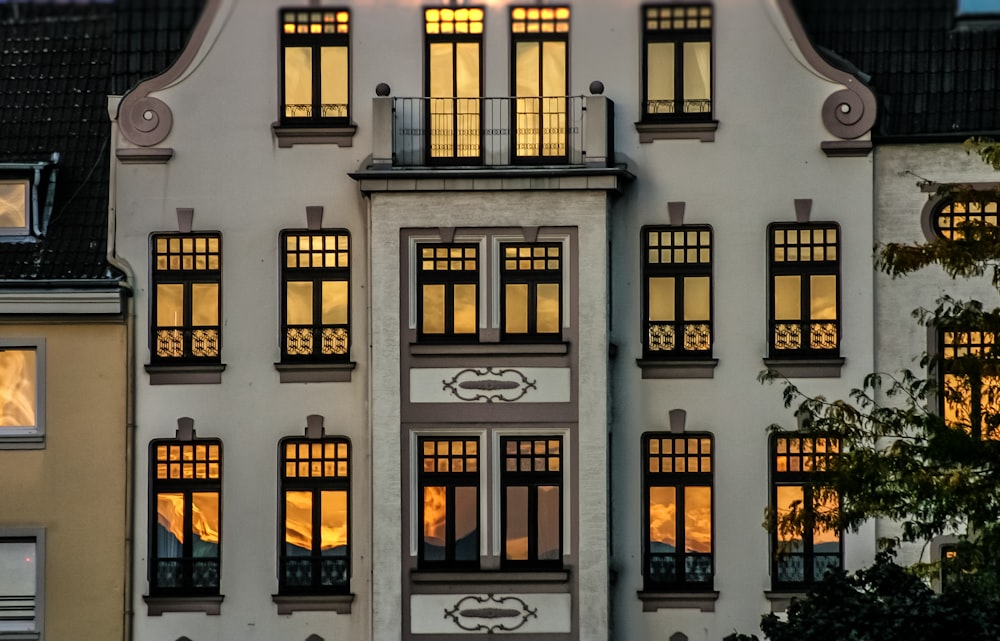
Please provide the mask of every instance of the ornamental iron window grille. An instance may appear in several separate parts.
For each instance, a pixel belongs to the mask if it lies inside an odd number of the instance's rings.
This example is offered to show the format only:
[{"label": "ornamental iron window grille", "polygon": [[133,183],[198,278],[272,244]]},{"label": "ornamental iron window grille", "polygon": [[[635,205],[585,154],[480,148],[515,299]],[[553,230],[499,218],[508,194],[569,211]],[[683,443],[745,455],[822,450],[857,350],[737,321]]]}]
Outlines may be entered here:
[{"label": "ornamental iron window grille", "polygon": [[174,364],[219,363],[221,359],[221,233],[155,234],[151,237],[153,258],[152,262],[151,331],[150,341],[151,361],[156,364]]},{"label": "ornamental iron window grille", "polygon": [[644,340],[644,358],[711,358],[713,339],[712,306],[712,229],[707,226],[686,226],[648,227],[643,229],[644,250],[643,261],[645,335]]},{"label": "ornamental iron window grille", "polygon": [[349,100],[350,84],[350,38],[351,22],[350,11],[345,8],[304,8],[280,10],[281,74],[281,107],[280,120],[283,125],[348,125],[350,120]]},{"label": "ornamental iron window grille", "polygon": [[643,43],[643,72],[642,121],[711,121],[713,111],[712,94],[713,74],[712,70],[713,8],[711,4],[673,4],[669,5],[646,5],[642,7]]},{"label": "ornamental iron window grille", "polygon": [[562,567],[562,500],[562,438],[549,436],[519,436],[515,437],[500,437],[500,471],[501,529],[502,535],[501,566],[510,569],[549,569]]},{"label": "ornamental iron window grille", "polygon": [[479,439],[472,437],[420,437],[417,442],[418,518],[421,525],[418,549],[418,563],[422,568],[439,569],[475,569],[479,567]]},{"label": "ornamental iron window grille", "polygon": [[533,243],[501,243],[500,296],[503,313],[501,337],[506,340],[551,341],[560,339],[562,326],[562,260],[560,243],[537,242]]}]

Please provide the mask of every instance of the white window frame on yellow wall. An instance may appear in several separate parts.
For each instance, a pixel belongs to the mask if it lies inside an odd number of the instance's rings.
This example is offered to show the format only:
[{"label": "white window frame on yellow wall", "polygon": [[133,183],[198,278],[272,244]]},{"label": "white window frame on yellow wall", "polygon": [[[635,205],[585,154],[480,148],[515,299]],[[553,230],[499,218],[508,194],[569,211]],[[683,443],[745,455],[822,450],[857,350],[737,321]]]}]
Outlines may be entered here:
[{"label": "white window frame on yellow wall", "polygon": [[44,447],[46,416],[46,357],[44,338],[2,338],[0,342],[0,449],[36,449]]}]

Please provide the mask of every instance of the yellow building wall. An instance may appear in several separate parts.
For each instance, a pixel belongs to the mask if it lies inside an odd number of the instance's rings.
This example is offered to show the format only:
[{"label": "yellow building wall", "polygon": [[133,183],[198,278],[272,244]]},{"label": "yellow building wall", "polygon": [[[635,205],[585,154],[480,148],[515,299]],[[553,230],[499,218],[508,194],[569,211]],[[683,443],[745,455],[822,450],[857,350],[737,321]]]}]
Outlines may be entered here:
[{"label": "yellow building wall", "polygon": [[126,327],[123,322],[89,323],[0,324],[0,338],[45,338],[45,448],[33,450],[0,450],[0,527],[41,527],[45,528],[44,637],[47,641],[108,641],[122,638],[125,570],[126,470]]}]

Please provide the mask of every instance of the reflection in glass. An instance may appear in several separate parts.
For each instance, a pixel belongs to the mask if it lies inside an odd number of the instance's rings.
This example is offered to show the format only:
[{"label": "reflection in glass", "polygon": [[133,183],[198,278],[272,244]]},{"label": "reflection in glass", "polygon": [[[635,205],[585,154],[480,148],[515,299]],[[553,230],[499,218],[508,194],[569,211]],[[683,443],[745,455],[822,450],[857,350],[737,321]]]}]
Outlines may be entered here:
[{"label": "reflection in glass", "polygon": [[0,427],[32,427],[36,425],[37,371],[37,357],[34,349],[0,349]]},{"label": "reflection in glass", "polygon": [[810,315],[813,320],[835,320],[837,316],[837,275],[811,275],[810,280]]},{"label": "reflection in glass", "polygon": [[[25,609],[30,613],[34,608],[34,600],[36,592],[36,541],[5,540],[0,543],[0,602],[10,599],[15,605],[8,605],[6,609],[10,612],[18,613],[17,603],[29,602]],[[16,626],[18,621],[12,621],[0,611],[0,631],[22,630]],[[26,631],[33,628],[33,621],[26,621]]]},{"label": "reflection in glass", "polygon": [[454,330],[456,334],[474,334],[477,330],[476,323],[477,301],[477,286],[473,284],[455,284],[454,289]]},{"label": "reflection in glass", "polygon": [[219,283],[193,283],[191,287],[192,299],[192,326],[218,326],[219,322],[218,310],[219,296]]},{"label": "reflection in glass", "polygon": [[560,287],[558,283],[539,283],[536,290],[537,296],[537,333],[556,333],[560,332],[559,305],[559,293]]},{"label": "reflection in glass", "polygon": [[455,561],[475,561],[478,557],[478,488],[471,486],[457,486],[455,490]]},{"label": "reflection in glass", "polygon": [[285,113],[286,117],[312,117],[312,52],[310,47],[285,47]]},{"label": "reflection in glass", "polygon": [[671,553],[676,551],[676,489],[672,487],[650,487],[649,512],[649,527],[650,551],[654,553]]},{"label": "reflection in glass", "polygon": [[347,47],[339,46],[321,47],[321,67],[322,71],[321,88],[321,117],[347,117],[346,108],[348,101],[347,71],[348,67],[348,52]]},{"label": "reflection in glass", "polygon": [[801,320],[801,301],[800,276],[794,275],[787,276],[774,276],[774,298],[775,320]]},{"label": "reflection in glass", "polygon": [[447,536],[446,528],[447,522],[447,493],[445,487],[437,486],[425,486],[423,493],[423,542],[424,560],[445,560]]},{"label": "reflection in glass", "polygon": [[711,53],[711,46],[709,42],[688,42],[684,45],[684,68],[683,72],[684,86],[684,111],[699,113],[709,111],[711,96],[711,81],[710,77]]},{"label": "reflection in glass", "polygon": [[[804,491],[801,486],[789,485],[782,485],[777,487],[777,512],[779,520],[789,515],[793,509],[799,510],[803,509],[802,502],[804,498]],[[792,552],[799,552],[802,548],[802,537],[801,533],[796,533],[784,532],[778,531],[778,540],[784,543],[791,543],[791,548],[787,551]]]},{"label": "reflection in glass", "polygon": [[345,279],[337,281],[323,281],[322,286],[322,317],[321,321],[324,325],[347,324],[348,320],[348,283]]},{"label": "reflection in glass", "polygon": [[505,328],[508,333],[526,333],[528,329],[528,285],[524,283],[508,283],[505,288]]},{"label": "reflection in glass", "polygon": [[308,325],[312,323],[313,311],[312,307],[313,301],[312,282],[297,282],[291,281],[287,283],[286,314],[286,322],[290,325]]},{"label": "reflection in glass", "polygon": [[555,486],[538,486],[537,513],[538,524],[537,541],[537,559],[542,560],[558,560],[560,547],[559,535],[560,521],[560,489]]},{"label": "reflection in glass", "polygon": [[710,277],[688,277],[684,279],[684,319],[688,321],[710,320]]},{"label": "reflection in glass", "polygon": [[178,327],[183,326],[183,298],[184,286],[180,284],[156,284],[157,327]]},{"label": "reflection in glass", "polygon": [[685,552],[711,553],[712,525],[711,488],[707,487],[687,486],[684,490],[685,507],[684,512],[684,534]]},{"label": "reflection in glass", "polygon": [[305,556],[311,554],[313,536],[312,527],[312,491],[285,491],[285,551],[286,555]]},{"label": "reflection in glass", "polygon": [[425,284],[422,288],[422,329],[425,334],[439,334],[444,333],[445,329],[444,309],[445,301],[445,285],[441,284]]},{"label": "reflection in glass", "polygon": [[528,560],[528,487],[522,486],[512,486],[506,488],[506,528],[504,536],[506,559],[511,560]]},{"label": "reflection in glass", "polygon": [[674,99],[675,84],[674,71],[675,67],[674,56],[674,43],[655,42],[647,44],[647,113],[671,113],[675,112]]},{"label": "reflection in glass", "polygon": [[27,181],[7,182],[3,180],[0,184],[0,228],[27,228]]},{"label": "reflection in glass", "polygon": [[649,321],[675,321],[675,279],[671,277],[650,277],[648,281],[649,295]]}]

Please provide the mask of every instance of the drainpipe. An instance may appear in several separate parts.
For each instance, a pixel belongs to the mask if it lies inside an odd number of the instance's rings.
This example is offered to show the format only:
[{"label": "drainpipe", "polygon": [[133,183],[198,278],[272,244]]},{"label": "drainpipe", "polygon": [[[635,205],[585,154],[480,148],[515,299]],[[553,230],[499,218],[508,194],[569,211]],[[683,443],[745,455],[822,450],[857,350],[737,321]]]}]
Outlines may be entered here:
[{"label": "drainpipe", "polygon": [[131,641],[133,634],[133,582],[134,560],[133,552],[135,527],[134,523],[133,492],[135,485],[135,405],[136,389],[134,360],[136,340],[136,319],[134,289],[137,283],[133,269],[126,261],[116,255],[117,178],[117,162],[116,153],[119,131],[117,123],[117,111],[121,96],[109,96],[108,111],[111,122],[111,143],[109,147],[109,187],[107,248],[106,258],[108,263],[124,273],[126,278],[118,283],[126,298],[126,433],[125,468],[126,472],[124,524],[125,528],[124,548],[125,564],[122,641]]}]

